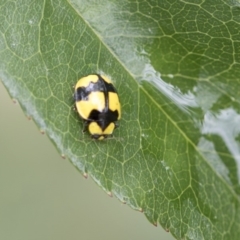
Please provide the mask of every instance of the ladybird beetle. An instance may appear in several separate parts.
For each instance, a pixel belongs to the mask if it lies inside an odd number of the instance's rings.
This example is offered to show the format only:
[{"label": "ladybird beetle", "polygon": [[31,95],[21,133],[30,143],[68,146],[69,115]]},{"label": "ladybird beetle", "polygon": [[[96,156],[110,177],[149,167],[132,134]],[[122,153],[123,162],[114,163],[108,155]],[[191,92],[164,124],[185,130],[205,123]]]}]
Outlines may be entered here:
[{"label": "ladybird beetle", "polygon": [[89,75],[80,79],[75,86],[74,97],[76,108],[80,116],[85,122],[85,128],[87,128],[91,135],[93,139],[101,140],[107,137],[113,133],[113,131],[117,126],[116,121],[120,119],[121,115],[121,108],[117,92],[110,79],[109,80],[106,76],[102,76],[98,74]]}]

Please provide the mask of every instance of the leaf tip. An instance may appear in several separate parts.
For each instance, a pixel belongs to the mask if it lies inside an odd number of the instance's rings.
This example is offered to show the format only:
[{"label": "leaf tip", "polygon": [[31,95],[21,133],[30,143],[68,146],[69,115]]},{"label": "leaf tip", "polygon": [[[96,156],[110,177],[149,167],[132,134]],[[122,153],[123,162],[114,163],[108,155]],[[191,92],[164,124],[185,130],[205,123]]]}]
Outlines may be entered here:
[{"label": "leaf tip", "polygon": [[112,191],[111,193],[110,191],[106,193],[111,197],[113,197]]},{"label": "leaf tip", "polygon": [[14,99],[12,99],[13,104],[18,104],[18,103],[17,99],[12,98]]},{"label": "leaf tip", "polygon": [[42,129],[40,129],[40,132],[43,136],[45,133],[46,132]]},{"label": "leaf tip", "polygon": [[153,224],[156,228],[157,226],[157,222],[154,222]]},{"label": "leaf tip", "polygon": [[143,213],[143,209],[141,208],[139,208],[138,211]]}]

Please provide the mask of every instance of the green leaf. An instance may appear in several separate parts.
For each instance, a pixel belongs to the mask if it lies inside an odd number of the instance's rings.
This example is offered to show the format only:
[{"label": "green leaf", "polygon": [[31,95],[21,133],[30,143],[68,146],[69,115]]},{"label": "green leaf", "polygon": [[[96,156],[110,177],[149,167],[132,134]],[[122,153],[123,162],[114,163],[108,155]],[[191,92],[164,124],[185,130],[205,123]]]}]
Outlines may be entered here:
[{"label": "green leaf", "polygon": [[[68,157],[82,173],[88,173],[106,191],[112,193],[135,209],[142,210],[151,223],[156,224],[158,222],[178,239],[238,239],[240,232],[239,186],[240,141],[240,1],[227,2],[210,0],[166,1],[134,1],[130,0],[116,1],[72,0],[68,1],[52,0],[41,1],[33,0],[15,1],[1,0],[0,5],[0,77],[12,97],[18,100],[26,114],[32,116],[39,127],[47,133],[62,154]],[[72,87],[81,76],[96,72],[106,74],[111,77],[119,93],[122,106],[122,118],[113,138],[105,141],[92,141],[88,134],[81,134],[82,124],[77,113],[73,112]]]}]

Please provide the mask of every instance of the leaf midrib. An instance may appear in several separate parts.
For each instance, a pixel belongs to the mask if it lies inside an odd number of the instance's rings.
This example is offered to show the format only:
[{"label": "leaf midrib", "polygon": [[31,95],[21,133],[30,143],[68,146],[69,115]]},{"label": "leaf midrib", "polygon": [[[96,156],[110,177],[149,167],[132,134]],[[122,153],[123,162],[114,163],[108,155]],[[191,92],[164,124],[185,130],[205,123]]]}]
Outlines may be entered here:
[{"label": "leaf midrib", "polygon": [[[214,171],[212,167],[195,145],[191,140],[182,130],[161,107],[148,93],[142,86],[141,88],[142,90],[146,95],[155,105],[166,117],[176,128],[188,142],[192,145],[195,150],[207,164],[212,170],[212,172],[218,176],[223,184],[227,187],[237,201],[240,202],[240,200],[237,195],[224,180],[221,175],[220,175],[215,171]],[[111,49],[108,45],[106,45],[102,38],[100,36],[98,32],[93,28],[91,26],[75,8],[70,4],[69,0],[67,0],[67,1],[71,7],[79,16],[82,20],[91,30],[99,40],[106,48],[112,55],[116,60],[126,71],[136,83],[139,86],[138,82],[124,64]],[[138,86],[138,99],[140,99],[140,89]],[[191,170],[190,172],[189,170],[191,179],[192,179]],[[139,115],[139,107],[138,109],[138,117]],[[140,129],[141,131],[141,126]]]}]

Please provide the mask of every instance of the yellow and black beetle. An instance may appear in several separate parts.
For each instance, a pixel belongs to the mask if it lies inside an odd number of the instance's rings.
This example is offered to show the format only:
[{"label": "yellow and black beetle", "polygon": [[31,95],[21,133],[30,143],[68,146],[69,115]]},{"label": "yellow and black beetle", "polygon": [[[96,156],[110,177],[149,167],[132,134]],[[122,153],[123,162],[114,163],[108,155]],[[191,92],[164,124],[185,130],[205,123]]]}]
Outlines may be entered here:
[{"label": "yellow and black beetle", "polygon": [[94,75],[89,75],[80,79],[75,86],[74,97],[76,108],[80,116],[85,122],[85,127],[87,127],[91,135],[94,139],[102,140],[112,134],[117,125],[116,126],[116,121],[120,119],[121,115],[121,108],[118,95],[116,90],[111,81],[107,77],[96,74],[92,74]]}]

